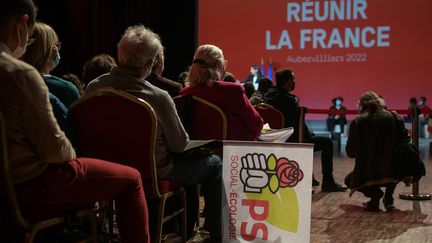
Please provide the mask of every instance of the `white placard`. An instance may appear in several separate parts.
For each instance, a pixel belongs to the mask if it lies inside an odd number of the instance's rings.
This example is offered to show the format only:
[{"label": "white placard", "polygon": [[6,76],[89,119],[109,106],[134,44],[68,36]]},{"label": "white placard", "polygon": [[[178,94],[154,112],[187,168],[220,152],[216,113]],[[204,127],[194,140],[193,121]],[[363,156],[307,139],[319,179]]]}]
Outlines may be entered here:
[{"label": "white placard", "polygon": [[223,242],[310,242],[311,203],[311,198],[313,163],[313,144],[305,144],[224,141],[223,152],[224,161],[223,172],[224,189],[222,207]]}]

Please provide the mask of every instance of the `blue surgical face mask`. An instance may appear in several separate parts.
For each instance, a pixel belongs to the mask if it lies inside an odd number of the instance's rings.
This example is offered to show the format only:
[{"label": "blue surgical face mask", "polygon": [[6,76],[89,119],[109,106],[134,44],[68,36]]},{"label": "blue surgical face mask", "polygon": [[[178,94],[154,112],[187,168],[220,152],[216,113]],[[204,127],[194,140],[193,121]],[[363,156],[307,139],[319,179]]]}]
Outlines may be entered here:
[{"label": "blue surgical face mask", "polygon": [[335,101],[336,106],[341,106],[342,102],[341,100],[336,100],[336,103]]},{"label": "blue surgical face mask", "polygon": [[59,64],[61,57],[60,59],[60,55],[58,51],[57,50],[55,57],[55,59],[53,61],[53,69]]}]

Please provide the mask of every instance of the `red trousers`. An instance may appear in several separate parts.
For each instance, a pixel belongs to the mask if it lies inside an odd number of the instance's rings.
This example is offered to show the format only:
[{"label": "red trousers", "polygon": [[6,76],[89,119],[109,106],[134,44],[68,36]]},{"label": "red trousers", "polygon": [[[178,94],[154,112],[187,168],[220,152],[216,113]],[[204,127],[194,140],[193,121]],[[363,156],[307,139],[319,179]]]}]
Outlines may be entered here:
[{"label": "red trousers", "polygon": [[96,201],[103,201],[112,199],[116,199],[116,211],[118,227],[123,242],[127,243],[132,242],[150,242],[150,237],[148,227],[148,211],[140,174],[136,169],[118,164],[95,159],[85,158],[78,158],[68,163],[60,164],[52,164],[40,175],[26,182],[16,185],[16,189],[19,201],[25,218],[30,221],[34,221],[62,215],[71,210],[92,207]]}]

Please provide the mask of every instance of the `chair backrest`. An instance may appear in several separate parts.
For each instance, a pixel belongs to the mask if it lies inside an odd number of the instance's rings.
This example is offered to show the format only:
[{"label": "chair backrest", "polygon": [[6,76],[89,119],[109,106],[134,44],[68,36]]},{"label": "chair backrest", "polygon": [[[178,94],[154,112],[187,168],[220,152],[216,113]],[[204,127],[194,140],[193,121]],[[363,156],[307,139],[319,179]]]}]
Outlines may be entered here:
[{"label": "chair backrest", "polygon": [[191,139],[199,140],[212,139],[225,140],[227,137],[227,129],[228,125],[227,118],[223,110],[216,105],[200,97],[189,95],[180,96],[174,97],[174,101],[179,115],[185,128]]},{"label": "chair backrest", "polygon": [[14,184],[12,180],[10,167],[8,157],[7,143],[6,136],[6,126],[4,117],[2,112],[0,109],[0,164],[1,170],[0,168],[1,183],[4,188],[0,188],[0,192],[2,192],[1,198],[6,197],[11,215],[16,224],[20,227],[28,230],[31,226],[23,217],[19,206],[14,187]]},{"label": "chair backrest", "polygon": [[281,112],[270,105],[265,103],[261,103],[254,106],[256,110],[264,120],[264,123],[268,123],[272,129],[280,129],[284,128],[285,124],[284,116]]},{"label": "chair backrest", "polygon": [[77,152],[80,156],[96,158],[118,163],[135,168],[141,173],[145,189],[146,195],[159,198],[160,194],[158,187],[158,183],[155,158],[154,156],[157,125],[157,120],[156,115],[152,107],[145,101],[128,93],[108,88],[110,89],[100,89],[86,96],[71,105],[71,113],[76,131],[77,143]]}]

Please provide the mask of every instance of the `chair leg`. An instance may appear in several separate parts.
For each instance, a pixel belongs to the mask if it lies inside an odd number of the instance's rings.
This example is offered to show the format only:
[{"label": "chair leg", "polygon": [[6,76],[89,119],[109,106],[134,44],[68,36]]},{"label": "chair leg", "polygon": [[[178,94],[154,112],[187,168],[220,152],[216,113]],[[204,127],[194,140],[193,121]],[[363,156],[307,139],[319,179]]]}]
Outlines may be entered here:
[{"label": "chair leg", "polygon": [[36,232],[27,232],[25,236],[25,238],[24,243],[33,243],[34,241],[35,235],[36,237]]},{"label": "chair leg", "polygon": [[[182,203],[181,203],[184,210],[180,218],[180,230],[181,230],[180,234],[182,235],[184,243],[185,242],[187,241],[187,215],[186,196],[186,192],[183,190],[180,191],[181,195],[181,199]],[[199,222],[199,219],[198,220]]]},{"label": "chair leg", "polygon": [[111,238],[111,236],[115,233],[113,232],[114,226],[114,200],[110,200],[109,203],[108,208],[107,212],[108,211],[107,215],[108,217],[108,232]]},{"label": "chair leg", "polygon": [[[196,221],[195,225],[196,223],[196,228],[199,228],[200,224],[200,208],[198,205],[197,216]],[[197,190],[196,195],[198,204],[199,206],[200,200],[201,185],[200,183],[197,187]]]},{"label": "chair leg", "polygon": [[160,243],[161,241],[162,235],[163,223],[165,212],[164,213],[167,197],[168,196],[164,195],[158,200],[160,200],[159,203],[158,213],[156,227],[156,231],[154,240],[151,242]]}]

